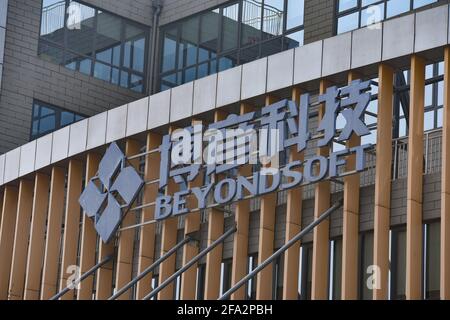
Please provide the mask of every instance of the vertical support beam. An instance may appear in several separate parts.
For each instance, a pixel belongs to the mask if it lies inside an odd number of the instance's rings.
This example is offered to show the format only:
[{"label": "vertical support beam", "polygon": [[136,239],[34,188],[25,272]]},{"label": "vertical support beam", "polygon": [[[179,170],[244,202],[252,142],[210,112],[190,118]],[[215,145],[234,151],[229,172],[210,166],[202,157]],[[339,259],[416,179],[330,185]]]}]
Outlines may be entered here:
[{"label": "vertical support beam", "polygon": [[[62,254],[61,273],[60,277],[59,290],[64,289],[67,285],[67,280],[71,275],[69,267],[77,265],[78,248],[81,212],[80,206],[78,200],[82,190],[83,168],[82,161],[73,159],[69,161],[67,184],[66,206],[65,215]],[[70,291],[61,298],[63,300],[72,300],[74,297],[75,291]]]},{"label": "vertical support beam", "polygon": [[45,235],[47,214],[48,210],[50,181],[49,176],[41,173],[36,173],[34,189],[34,193],[32,215],[30,241],[29,245],[28,258],[26,273],[24,300],[38,300],[41,278],[41,273],[43,265],[45,245]]},{"label": "vertical support beam", "polygon": [[17,212],[14,236],[13,250],[8,297],[9,300],[22,300],[23,298],[25,276],[27,257],[32,209],[33,197],[33,182],[24,179],[20,181],[19,190],[19,194]]},{"label": "vertical support beam", "polygon": [[442,156],[442,184],[441,197],[442,201],[441,208],[441,276],[440,295],[442,300],[450,300],[450,47],[446,47],[444,55],[444,112]]},{"label": "vertical support beam", "polygon": [[[258,264],[260,264],[273,254],[274,239],[277,196],[277,192],[274,192],[261,197],[260,222],[259,229]],[[256,300],[271,300],[273,297],[273,264],[270,264],[257,275],[257,285]],[[276,102],[276,98],[272,96],[267,96],[265,102],[266,106]],[[269,182],[271,177],[268,177]]]},{"label": "vertical support beam", "polygon": [[8,286],[11,269],[14,235],[17,210],[18,192],[17,187],[6,186],[4,192],[1,223],[0,230],[0,300],[6,300],[8,296]]},{"label": "vertical support beam", "polygon": [[408,149],[407,207],[407,238],[406,267],[406,295],[407,299],[412,300],[421,299],[422,295],[422,218],[423,188],[423,169],[424,145],[423,141],[424,137],[423,133],[424,127],[424,106],[425,84],[425,60],[417,55],[413,55],[411,59],[411,80],[410,115]]},{"label": "vertical support beam", "polygon": [[[204,296],[206,300],[215,300],[219,298],[220,294],[220,282],[221,266],[223,254],[223,244],[220,244],[210,252],[208,254],[206,258],[205,290],[205,294]],[[209,246],[223,234],[224,228],[224,213],[216,209],[212,209],[209,211],[208,224],[208,229],[207,246]],[[214,121],[217,122],[225,119],[227,115],[226,113],[219,111],[215,111]],[[216,174],[215,181],[216,181],[220,178]]]},{"label": "vertical support beam", "polygon": [[[161,244],[161,249],[160,256],[163,256],[165,254],[176,245],[177,237],[178,217],[171,217],[162,221]],[[168,278],[175,272],[176,264],[176,254],[174,254],[160,264],[159,271],[159,276],[158,283],[160,284]],[[174,297],[174,283],[172,283],[158,293],[158,300],[172,300]],[[173,195],[179,188],[177,184],[170,178],[166,191],[166,195]],[[177,128],[170,126],[169,129],[169,134],[173,133]]]},{"label": "vertical support beam", "polygon": [[[196,290],[197,270],[198,264],[196,263],[182,274],[181,279],[181,300],[195,300],[196,296]],[[192,233],[200,231],[201,217],[201,212],[194,212],[187,215],[186,214],[184,231],[185,237]],[[199,251],[199,248],[197,243],[192,242],[187,244],[183,248],[183,253],[182,262],[184,266],[197,255]],[[198,177],[193,181],[189,183],[189,189],[203,186],[203,175],[201,172]],[[194,209],[198,207],[196,198],[192,195],[190,195],[187,200],[188,208]],[[192,120],[192,126],[198,125],[202,125],[202,122],[198,120]]]},{"label": "vertical support beam", "polygon": [[[85,214],[83,212],[82,218],[81,235],[80,258],[80,270],[81,274],[84,274],[96,264],[95,260],[96,256],[97,240],[97,234],[95,228],[94,221]],[[96,175],[100,161],[100,155],[96,153],[88,153],[86,163],[85,186],[89,183],[91,178]],[[91,275],[80,283],[77,298],[79,300],[91,300],[93,296],[93,284],[94,276]]]},{"label": "vertical support beam", "polygon": [[[96,291],[95,300],[106,300],[112,295],[113,291],[112,285],[113,281],[113,259],[98,269],[97,273],[96,282]],[[112,241],[107,244],[103,243],[100,239],[99,246],[99,251],[98,253],[97,264],[107,258],[106,257],[110,256],[114,254],[114,242]]]},{"label": "vertical support beam", "polygon": [[[118,242],[116,281],[116,288],[121,288],[123,287],[132,280],[133,256],[135,235],[136,231],[133,229],[121,233]],[[125,153],[127,157],[135,156],[140,153],[140,144],[138,141],[131,139],[127,139]],[[136,223],[135,215],[130,213],[125,216],[122,222],[122,228],[132,225]],[[120,300],[131,300],[131,289],[118,298]],[[139,159],[134,159],[129,162],[136,170],[139,170]]]},{"label": "vertical support beam", "polygon": [[[283,287],[283,300],[297,300],[299,296],[298,290],[299,276],[299,259],[301,242],[299,241],[285,252],[284,258]],[[289,242],[294,237],[301,231],[302,209],[303,187],[299,187],[294,189],[289,190],[287,196],[286,232],[285,233],[285,243]],[[290,150],[289,162],[304,160],[304,152],[299,153],[296,146],[292,146]],[[292,92],[292,100],[298,104],[300,100],[301,91],[299,87],[295,87]],[[300,169],[298,170],[301,172],[304,170]]]},{"label": "vertical support beam", "polygon": [[[140,274],[154,262],[156,229],[156,224],[150,224],[141,227],[138,263],[138,273]],[[145,163],[145,181],[154,181],[159,179],[160,153],[158,152],[147,155]],[[142,300],[151,290],[151,282],[153,274],[151,273],[138,282],[137,287],[137,299]],[[144,186],[143,204],[154,202],[158,195],[158,183]],[[161,145],[162,139],[160,135],[150,132],[147,136],[147,152],[156,149]],[[154,220],[155,207],[154,206],[143,209],[141,217],[141,223],[142,223]]]},{"label": "vertical support beam", "polygon": [[47,222],[47,231],[45,251],[43,275],[42,281],[41,298],[43,300],[48,300],[57,293],[57,288],[58,270],[60,249],[62,221],[64,213],[64,195],[66,176],[65,169],[58,167],[53,167],[51,177],[50,193],[49,208]]},{"label": "vertical support beam", "polygon": [[[234,235],[233,248],[232,275],[232,287],[248,274],[248,250],[249,230],[250,208],[250,200],[243,200],[236,203],[235,218],[237,230]],[[246,300],[246,290],[244,285],[239,290],[232,294],[231,299],[234,300]],[[245,165],[239,169],[239,175],[246,177],[250,176],[252,173],[252,165]],[[242,103],[240,107],[240,114],[242,115],[254,111],[254,107],[244,103]],[[244,196],[248,195],[247,192]]]},{"label": "vertical support beam", "polygon": [[[314,229],[313,240],[313,253],[312,276],[312,291],[311,296],[313,300],[324,300],[328,298],[329,253],[329,219],[327,219]],[[318,183],[315,188],[315,203],[314,216],[316,219],[325,211],[329,209],[331,200],[330,193],[330,181],[324,181]],[[325,80],[321,80],[320,85],[320,93],[323,94],[330,85],[329,82]],[[318,154],[325,157],[328,157],[330,152],[330,147],[328,146],[319,149]],[[325,106],[323,103],[319,108],[319,120],[321,120],[325,113]]]},{"label": "vertical support beam", "polygon": [[375,190],[374,227],[374,265],[379,267],[380,288],[373,291],[373,300],[387,300],[389,284],[388,282],[389,270],[389,239],[390,221],[391,199],[392,152],[392,135],[393,105],[393,86],[394,72],[392,68],[384,63],[379,66],[379,81],[377,130],[376,163]]},{"label": "vertical support beam", "polygon": [[[358,262],[359,216],[360,175],[356,174],[344,178],[344,184],[343,225],[343,236],[342,259],[342,300],[356,300],[358,297]],[[361,139],[354,132],[347,143],[347,148],[351,148],[361,145]],[[349,172],[356,169],[356,155],[347,156],[346,170]],[[348,82],[350,83],[358,77],[354,72],[350,72],[348,76]]]}]

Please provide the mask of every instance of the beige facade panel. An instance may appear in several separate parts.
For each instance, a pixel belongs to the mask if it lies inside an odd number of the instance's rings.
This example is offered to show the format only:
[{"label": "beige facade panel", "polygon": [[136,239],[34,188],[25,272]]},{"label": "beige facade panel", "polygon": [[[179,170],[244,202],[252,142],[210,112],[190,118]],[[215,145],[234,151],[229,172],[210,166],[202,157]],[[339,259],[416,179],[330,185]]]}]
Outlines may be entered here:
[{"label": "beige facade panel", "polygon": [[65,169],[56,166],[52,168],[50,188],[50,194],[47,225],[47,230],[43,271],[42,276],[42,283],[40,296],[41,300],[48,300],[57,293],[58,269],[61,241],[62,222],[64,214],[64,195],[66,175]]},{"label": "beige facade panel", "polygon": [[406,282],[406,298],[412,300],[421,299],[422,295],[422,242],[423,234],[422,230],[423,226],[422,218],[423,202],[423,169],[424,144],[423,141],[424,119],[425,78],[425,60],[415,54],[411,59],[410,121],[409,125],[408,156],[407,200],[407,217]]},{"label": "beige facade panel", "polygon": [[392,158],[392,121],[394,72],[392,68],[385,64],[379,65],[379,86],[378,109],[384,111],[378,113],[377,147],[376,151],[377,155],[376,164],[375,189],[374,230],[374,264],[380,267],[380,288],[373,291],[373,300],[384,300],[388,298],[390,261],[389,250],[390,217],[391,205],[391,176],[392,172],[391,168]]},{"label": "beige facade panel", "polygon": [[36,173],[35,179],[31,226],[29,247],[27,261],[24,298],[26,300],[38,300],[40,295],[41,271],[43,269],[45,249],[45,238],[46,224],[49,202],[50,177],[48,175],[40,173]]},{"label": "beige facade panel", "polygon": [[19,192],[15,228],[13,245],[13,249],[11,269],[9,284],[8,299],[11,300],[22,300],[23,298],[25,276],[30,230],[30,226],[32,213],[33,193],[33,182],[29,180],[21,180],[19,187]]}]

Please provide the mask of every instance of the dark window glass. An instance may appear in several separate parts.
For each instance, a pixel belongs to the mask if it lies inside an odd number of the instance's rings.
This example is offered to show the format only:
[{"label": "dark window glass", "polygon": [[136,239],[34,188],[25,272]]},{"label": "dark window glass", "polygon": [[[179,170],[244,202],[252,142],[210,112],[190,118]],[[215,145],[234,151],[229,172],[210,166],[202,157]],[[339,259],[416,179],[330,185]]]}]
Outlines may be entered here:
[{"label": "dark window glass", "polygon": [[261,41],[262,14],[262,1],[252,0],[244,0],[242,3],[242,15],[241,19],[242,25],[242,45],[244,46],[248,45],[255,44]]},{"label": "dark window glass", "polygon": [[217,52],[218,48],[219,26],[219,10],[214,10],[203,14],[201,17],[200,45],[203,48],[210,51]]},{"label": "dark window glass", "polygon": [[359,243],[360,257],[359,280],[359,293],[360,299],[365,300],[373,300],[373,292],[371,286],[370,288],[371,283],[368,283],[369,277],[373,275],[373,271],[368,268],[373,265],[373,242],[374,240],[372,231],[360,234]]},{"label": "dark window glass", "polygon": [[[69,69],[133,90],[143,92],[145,88],[144,80],[139,80],[139,85],[135,85],[135,82],[129,80],[129,73],[133,73],[140,79],[145,79],[146,58],[147,54],[147,28],[126,20],[118,16],[72,0],[65,0],[57,1],[43,0],[41,30],[39,46],[39,55],[44,59],[64,66]],[[124,76],[123,81],[120,76],[123,72]]]},{"label": "dark window glass", "polygon": [[404,300],[406,297],[406,232],[406,228],[399,228],[391,230],[391,300]]},{"label": "dark window glass", "polygon": [[425,268],[425,286],[426,292],[425,299],[433,299],[437,300],[440,299],[440,249],[441,245],[440,240],[441,230],[441,226],[440,222],[433,222],[425,225],[425,254],[424,252],[425,262],[424,264]]},{"label": "dark window glass", "polygon": [[85,56],[92,56],[92,51],[93,41],[95,33],[95,9],[92,8],[74,1],[70,1],[67,11],[68,13],[67,24],[67,49]]},{"label": "dark window glass", "polygon": [[338,239],[332,241],[331,245],[332,251],[331,251],[333,259],[329,259],[332,263],[332,300],[341,300],[341,294],[342,272],[342,239]]},{"label": "dark window glass", "polygon": [[313,249],[312,245],[303,245],[301,252],[301,262],[302,260],[301,269],[301,294],[300,296],[301,300],[311,300],[312,284],[312,271],[313,253]]},{"label": "dark window glass", "polygon": [[34,140],[44,135],[81,120],[84,119],[84,116],[68,111],[59,108],[39,101],[34,101],[33,106],[31,125],[31,131],[30,140]]},{"label": "dark window glass", "polygon": [[239,4],[234,4],[230,6],[223,9],[222,28],[222,32],[223,36],[222,41],[222,51],[226,51],[231,50],[236,48],[238,44],[239,26]]}]

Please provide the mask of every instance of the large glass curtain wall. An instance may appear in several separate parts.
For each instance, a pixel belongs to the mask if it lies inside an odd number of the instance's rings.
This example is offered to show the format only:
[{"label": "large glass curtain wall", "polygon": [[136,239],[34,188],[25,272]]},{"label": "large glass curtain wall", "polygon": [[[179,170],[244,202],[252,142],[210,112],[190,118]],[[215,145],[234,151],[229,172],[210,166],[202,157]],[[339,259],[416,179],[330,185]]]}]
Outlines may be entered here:
[{"label": "large glass curtain wall", "polygon": [[92,7],[76,1],[68,0],[43,0],[39,48],[39,54],[41,58],[64,66],[82,73],[137,92],[144,92],[146,84],[145,78],[146,70],[148,34],[149,28],[118,16]]},{"label": "large glass curtain wall", "polygon": [[159,89],[163,90],[204,77],[265,56],[303,45],[304,0],[242,0],[230,3],[165,26],[162,30]]}]

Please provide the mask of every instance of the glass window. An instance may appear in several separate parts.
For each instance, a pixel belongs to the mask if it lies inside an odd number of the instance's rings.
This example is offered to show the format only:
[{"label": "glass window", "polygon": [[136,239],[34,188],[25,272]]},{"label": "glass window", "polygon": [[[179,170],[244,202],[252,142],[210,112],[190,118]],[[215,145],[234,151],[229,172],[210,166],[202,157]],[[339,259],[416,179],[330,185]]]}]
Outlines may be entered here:
[{"label": "glass window", "polygon": [[33,104],[30,140],[34,140],[42,136],[78,121],[84,119],[84,116],[68,111],[62,109],[39,101],[34,101]]},{"label": "glass window", "polygon": [[304,0],[288,0],[287,3],[287,28],[289,30],[296,27],[302,26],[304,23]]},{"label": "glass window", "polygon": [[341,294],[342,272],[342,239],[339,239],[331,241],[330,252],[332,256],[330,257],[331,265],[331,286],[332,284],[331,293],[331,298],[334,300],[341,300]]},{"label": "glass window", "polygon": [[70,1],[67,11],[68,12],[67,25],[67,49],[81,54],[87,56],[92,55],[92,51],[93,41],[95,33],[94,29],[95,23],[95,9],[79,3],[75,1]]},{"label": "glass window", "polygon": [[222,35],[223,33],[222,42],[222,51],[226,51],[231,50],[237,48],[238,43],[239,27],[239,22],[238,24],[239,16],[239,4],[234,4],[230,6],[223,9],[222,28]]},{"label": "glass window", "polygon": [[389,18],[406,12],[410,10],[410,3],[409,1],[399,0],[389,0],[387,4],[387,17]]},{"label": "glass window", "polygon": [[354,30],[358,28],[359,24],[359,13],[354,13],[352,14],[346,15],[342,17],[338,18],[338,28],[337,33],[339,34]]},{"label": "glass window", "polygon": [[39,45],[39,55],[44,59],[62,65],[72,70],[118,85],[141,92],[145,90],[145,84],[141,80],[138,86],[129,81],[129,73],[133,71],[139,79],[145,79],[145,62],[147,54],[147,28],[122,18],[118,16],[72,0],[53,1],[43,0],[41,30]]},{"label": "glass window", "polygon": [[283,33],[284,15],[284,0],[264,0],[263,17],[263,38],[267,39],[272,37],[281,35]]},{"label": "glass window", "polygon": [[356,7],[358,2],[358,0],[339,0],[339,7],[338,5],[339,12],[342,12]]},{"label": "glass window", "polygon": [[161,90],[173,87],[165,78],[177,73],[175,85],[200,78],[259,58],[303,45],[304,41],[304,0],[235,0],[206,12],[198,14],[180,21],[164,26],[162,30],[163,36],[161,42],[159,78]]},{"label": "glass window", "polygon": [[57,0],[43,0],[41,20],[41,37],[45,38],[48,41],[63,45],[64,43],[64,36],[65,8],[65,1]]},{"label": "glass window", "polygon": [[300,296],[301,300],[311,300],[312,286],[312,272],[313,252],[313,248],[311,244],[309,245],[303,245],[301,248],[301,294]]},{"label": "glass window", "polygon": [[343,33],[383,21],[385,19],[393,17],[410,11],[429,4],[437,2],[439,0],[416,0],[412,1],[408,0],[339,0],[338,3],[336,24],[337,24],[336,30],[338,34]]},{"label": "glass window", "polygon": [[425,262],[424,264],[425,268],[425,299],[440,299],[440,250],[441,244],[440,242],[441,226],[440,222],[435,222],[424,225],[425,250],[424,254]]},{"label": "glass window", "polygon": [[391,230],[391,300],[404,300],[406,297],[406,232],[406,228],[399,228]]},{"label": "glass window", "polygon": [[372,274],[368,274],[369,267],[373,265],[373,241],[374,241],[372,232],[360,234],[360,246],[359,246],[361,254],[360,255],[359,285],[360,291],[359,295],[361,300],[373,300],[373,293],[372,289],[368,285],[368,279]]}]

